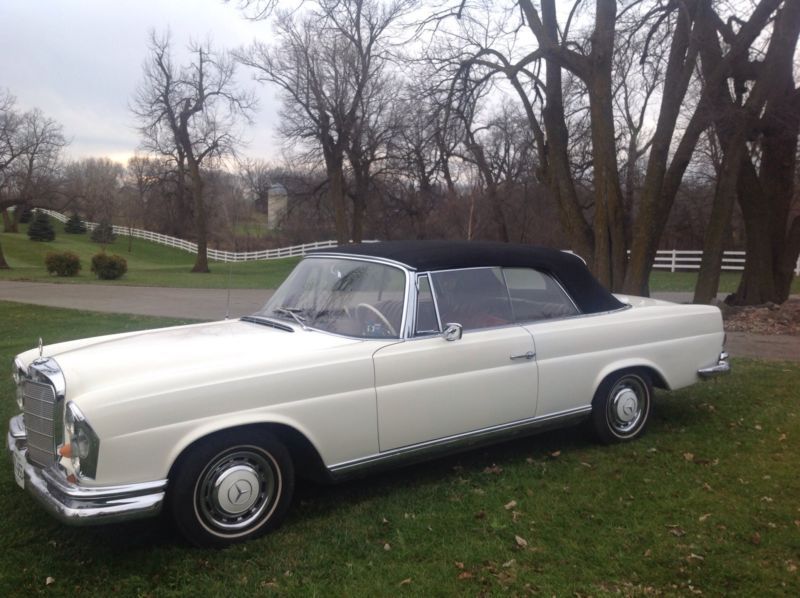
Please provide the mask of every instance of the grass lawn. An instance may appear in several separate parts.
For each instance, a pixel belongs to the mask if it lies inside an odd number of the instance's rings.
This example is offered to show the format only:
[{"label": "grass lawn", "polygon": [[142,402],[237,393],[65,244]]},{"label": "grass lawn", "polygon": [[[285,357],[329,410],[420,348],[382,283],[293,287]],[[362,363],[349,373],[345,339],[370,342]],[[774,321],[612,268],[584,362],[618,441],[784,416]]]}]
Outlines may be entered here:
[{"label": "grass lawn", "polygon": [[[0,508],[5,515],[0,531],[0,595],[64,594],[77,595],[247,595],[273,593],[328,596],[585,595],[800,595],[800,403],[800,369],[796,365],[735,360],[733,374],[726,379],[658,396],[653,423],[645,437],[632,444],[601,447],[576,428],[519,440],[333,487],[301,485],[286,525],[268,537],[221,551],[189,549],[159,520],[95,528],[66,528],[48,517],[14,483],[9,461],[0,468]],[[46,330],[49,341],[175,323],[167,320],[91,313],[0,303],[0,368]],[[5,421],[16,411],[10,378],[0,377],[0,420]]]},{"label": "grass lawn", "polygon": [[[16,280],[42,282],[105,284],[192,288],[228,288],[229,284],[231,288],[277,288],[300,259],[294,258],[233,264],[210,263],[211,274],[194,274],[190,272],[196,256],[187,252],[134,238],[128,252],[128,237],[118,237],[115,243],[107,247],[106,252],[119,254],[128,261],[128,273],[119,281],[99,281],[91,271],[91,257],[100,251],[100,245],[92,242],[87,235],[69,235],[61,232],[60,223],[55,222],[57,236],[55,241],[46,243],[30,241],[23,225],[19,234],[0,233],[0,242],[11,270],[0,270],[0,280]],[[83,269],[76,278],[60,278],[48,274],[44,266],[45,255],[52,251],[73,251],[80,256]]]}]

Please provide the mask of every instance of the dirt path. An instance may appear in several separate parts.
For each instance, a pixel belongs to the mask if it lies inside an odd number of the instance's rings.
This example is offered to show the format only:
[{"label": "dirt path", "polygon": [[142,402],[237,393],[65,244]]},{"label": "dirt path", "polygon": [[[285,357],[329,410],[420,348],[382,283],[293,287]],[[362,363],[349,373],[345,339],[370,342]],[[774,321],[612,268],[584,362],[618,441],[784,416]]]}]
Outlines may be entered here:
[{"label": "dirt path", "polygon": [[[62,307],[93,311],[213,320],[224,319],[228,300],[228,291],[223,289],[183,289],[152,287],[35,283],[0,281],[0,300],[14,301],[53,307]],[[728,332],[727,351],[733,356],[800,362],[800,336],[754,334],[743,332]],[[231,289],[230,294],[230,317],[236,317],[254,312],[265,303],[273,291],[269,290]],[[655,297],[675,301],[683,298],[674,293],[654,294]]]}]

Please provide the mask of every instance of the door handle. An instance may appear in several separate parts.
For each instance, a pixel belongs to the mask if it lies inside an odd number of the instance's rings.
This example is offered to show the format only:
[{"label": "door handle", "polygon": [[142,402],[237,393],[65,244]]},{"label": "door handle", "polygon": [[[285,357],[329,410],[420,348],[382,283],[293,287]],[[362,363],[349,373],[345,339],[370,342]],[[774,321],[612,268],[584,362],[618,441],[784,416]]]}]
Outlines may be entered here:
[{"label": "door handle", "polygon": [[510,356],[510,360],[514,361],[515,360],[531,360],[535,358],[536,355],[534,351],[529,351],[523,354],[513,355]]}]

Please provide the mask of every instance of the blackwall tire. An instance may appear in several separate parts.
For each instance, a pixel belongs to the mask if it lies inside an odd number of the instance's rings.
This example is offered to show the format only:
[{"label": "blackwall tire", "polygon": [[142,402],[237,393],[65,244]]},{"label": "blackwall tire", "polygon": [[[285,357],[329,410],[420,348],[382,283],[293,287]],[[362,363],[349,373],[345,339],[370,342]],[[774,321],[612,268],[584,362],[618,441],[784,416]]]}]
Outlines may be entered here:
[{"label": "blackwall tire", "polygon": [[204,547],[222,547],[255,538],[277,527],[288,512],[294,488],[294,470],[291,458],[286,448],[275,437],[253,430],[233,431],[213,435],[194,444],[176,465],[169,483],[168,502],[172,517],[180,533],[194,545]]},{"label": "blackwall tire", "polygon": [[605,379],[598,389],[592,402],[592,416],[591,421],[594,432],[601,442],[608,444],[634,440],[644,433],[652,412],[652,384],[648,374],[640,370],[630,370],[615,373]]}]

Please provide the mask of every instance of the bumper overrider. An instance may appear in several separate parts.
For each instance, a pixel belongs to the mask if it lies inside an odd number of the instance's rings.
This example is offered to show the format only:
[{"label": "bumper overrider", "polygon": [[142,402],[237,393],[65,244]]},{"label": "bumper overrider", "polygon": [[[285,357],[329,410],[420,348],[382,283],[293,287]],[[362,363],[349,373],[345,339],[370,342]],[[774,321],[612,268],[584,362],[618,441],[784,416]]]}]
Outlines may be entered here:
[{"label": "bumper overrider", "polygon": [[161,512],[167,480],[116,486],[86,487],[70,482],[56,464],[46,469],[29,464],[26,456],[27,437],[22,414],[10,419],[7,437],[7,445],[13,461],[17,483],[22,486],[53,516],[64,523],[74,525],[89,525],[124,521],[154,516]]},{"label": "bumper overrider", "polygon": [[728,353],[724,351],[720,353],[717,364],[704,368],[699,369],[697,372],[698,376],[704,379],[707,379],[730,373],[731,367],[729,361],[728,362],[729,357]]}]

